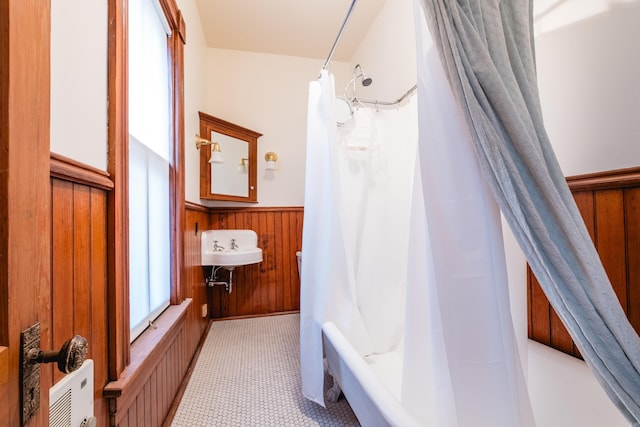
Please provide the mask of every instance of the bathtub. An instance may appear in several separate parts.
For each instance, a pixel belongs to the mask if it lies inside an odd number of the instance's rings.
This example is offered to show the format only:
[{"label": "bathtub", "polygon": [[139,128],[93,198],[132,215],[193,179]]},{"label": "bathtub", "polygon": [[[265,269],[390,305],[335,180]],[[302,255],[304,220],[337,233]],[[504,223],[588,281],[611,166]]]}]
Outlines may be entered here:
[{"label": "bathtub", "polygon": [[361,424],[368,427],[415,427],[422,425],[404,409],[399,401],[400,391],[400,381],[402,377],[402,356],[394,352],[369,356],[364,358],[359,355],[340,331],[332,322],[326,322],[322,328],[323,345],[330,373],[340,386],[351,407]]}]

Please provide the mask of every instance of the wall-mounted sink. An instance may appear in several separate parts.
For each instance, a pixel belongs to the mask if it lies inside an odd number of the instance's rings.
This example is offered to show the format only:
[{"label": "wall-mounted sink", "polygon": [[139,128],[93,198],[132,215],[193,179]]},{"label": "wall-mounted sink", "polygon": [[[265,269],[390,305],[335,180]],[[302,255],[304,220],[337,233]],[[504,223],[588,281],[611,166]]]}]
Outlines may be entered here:
[{"label": "wall-mounted sink", "polygon": [[252,248],[248,249],[235,251],[218,251],[206,252],[202,254],[202,265],[212,266],[233,267],[261,262],[262,260],[262,248]]},{"label": "wall-mounted sink", "polygon": [[235,230],[211,230],[202,232],[201,241],[201,265],[206,266],[219,266],[231,270],[238,266],[247,265],[257,263],[262,261],[262,249],[257,246],[257,234],[252,230]]}]

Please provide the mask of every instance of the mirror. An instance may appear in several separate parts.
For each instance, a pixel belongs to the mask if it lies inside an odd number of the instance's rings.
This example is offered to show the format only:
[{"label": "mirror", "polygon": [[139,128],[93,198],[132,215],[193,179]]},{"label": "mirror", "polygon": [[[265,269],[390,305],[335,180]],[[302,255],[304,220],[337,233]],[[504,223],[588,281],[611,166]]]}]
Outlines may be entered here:
[{"label": "mirror", "polygon": [[[199,111],[200,123],[200,136],[215,144],[200,146],[200,198],[210,200],[232,201],[257,203],[257,140],[262,134],[245,128]],[[210,162],[212,158],[212,152],[215,152],[214,160]]]}]

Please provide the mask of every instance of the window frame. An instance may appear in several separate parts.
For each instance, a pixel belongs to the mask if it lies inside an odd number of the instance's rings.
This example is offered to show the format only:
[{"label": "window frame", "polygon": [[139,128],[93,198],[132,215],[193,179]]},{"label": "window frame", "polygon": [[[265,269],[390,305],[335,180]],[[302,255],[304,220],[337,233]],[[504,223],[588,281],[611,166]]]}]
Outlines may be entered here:
[{"label": "window frame", "polygon": [[[161,54],[161,58],[144,57],[145,52],[133,52],[143,57],[128,56],[129,66],[128,78],[142,83],[141,92],[131,93],[133,86],[129,85],[128,119],[129,125],[128,154],[129,158],[128,173],[141,173],[144,177],[144,185],[140,176],[129,176],[129,223],[144,219],[145,230],[129,230],[129,245],[137,243],[144,246],[129,251],[129,283],[130,343],[134,341],[170,306],[171,274],[171,235],[166,242],[168,246],[152,244],[153,236],[160,232],[153,225],[158,219],[170,230],[171,205],[169,198],[169,190],[172,185],[170,174],[174,167],[171,156],[173,118],[173,72],[170,56],[172,39],[176,35],[170,27],[158,0],[135,0],[141,2],[138,9],[137,24],[152,25],[143,32],[138,28],[128,31],[129,37],[127,47],[131,48],[131,42],[137,43],[136,50],[150,42],[155,47],[143,50],[152,52],[162,45],[157,53]],[[151,301],[153,290],[163,292],[162,304],[152,307]],[[162,206],[161,212],[151,207],[152,201],[157,195],[167,203]],[[141,292],[147,296],[148,301],[131,301],[131,297]],[[145,81],[154,82],[157,77],[162,87],[145,87]],[[151,104],[144,99],[150,94],[149,89],[157,93]],[[152,254],[151,247],[166,248],[166,252]],[[131,4],[127,11],[130,22],[134,8]],[[152,178],[158,172],[162,174],[161,183]],[[154,159],[162,161],[161,171],[157,169]],[[147,14],[153,14],[154,25],[149,22]],[[144,213],[138,209],[143,207],[138,205],[144,197]],[[143,274],[136,282],[134,271]],[[153,105],[164,107],[160,110],[155,110]],[[168,144],[160,146],[156,145],[161,141]],[[156,187],[157,191],[152,191],[150,185]],[[141,309],[149,302],[147,310]],[[136,35],[136,41],[131,38],[132,34]],[[165,259],[159,262],[158,255]],[[162,76],[158,72],[168,72]],[[135,97],[136,105],[131,105]],[[131,69],[134,60],[136,67]],[[159,269],[163,272],[158,277]]]},{"label": "window frame", "polygon": [[[108,170],[115,187],[108,193],[107,208],[108,301],[109,339],[109,363],[108,372],[110,380],[117,380],[131,360],[129,317],[129,250],[128,245],[129,233],[128,214],[128,143],[129,139],[128,118],[128,26],[127,20],[128,0],[108,0],[108,151]],[[171,127],[169,189],[171,240],[170,247],[171,273],[170,305],[178,305],[185,299],[181,282],[183,263],[182,231],[184,226],[184,45],[186,41],[185,22],[175,0],[158,0],[173,35],[167,38],[167,45],[171,76]]]}]

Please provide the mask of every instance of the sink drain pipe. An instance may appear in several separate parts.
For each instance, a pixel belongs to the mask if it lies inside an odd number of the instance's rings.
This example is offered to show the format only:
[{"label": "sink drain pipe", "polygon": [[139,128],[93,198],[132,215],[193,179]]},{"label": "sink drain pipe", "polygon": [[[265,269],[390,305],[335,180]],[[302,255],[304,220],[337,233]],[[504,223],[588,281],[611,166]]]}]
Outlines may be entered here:
[{"label": "sink drain pipe", "polygon": [[205,278],[207,287],[213,287],[217,285],[225,285],[225,290],[229,295],[232,291],[233,270],[228,270],[229,274],[229,278],[228,281],[224,281],[218,280],[218,271],[223,268],[220,266],[213,266],[211,270],[211,274]]}]

